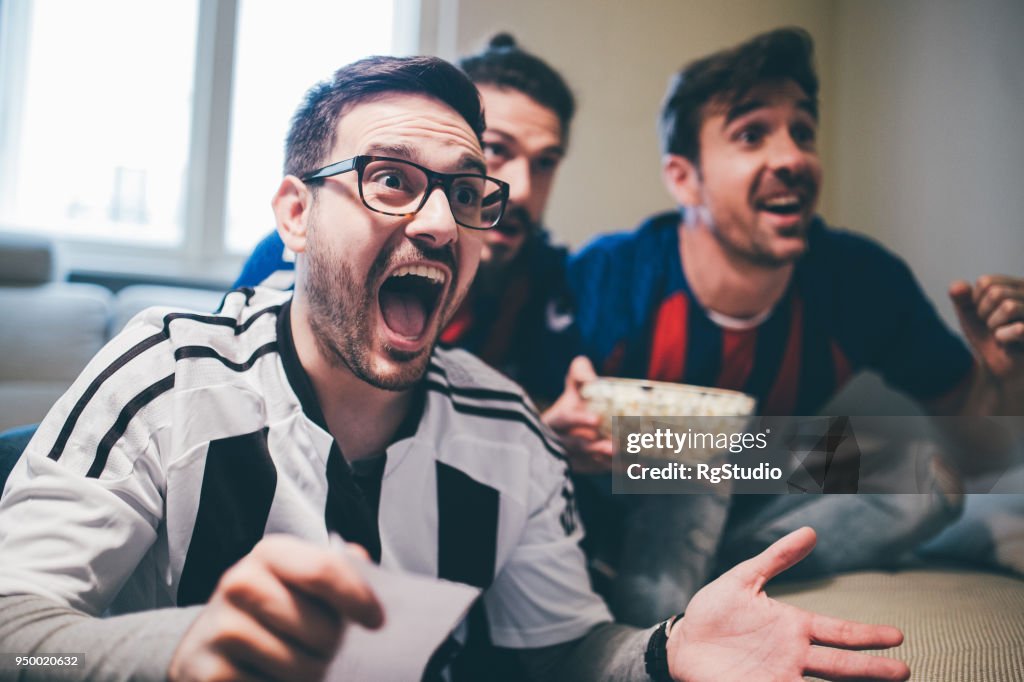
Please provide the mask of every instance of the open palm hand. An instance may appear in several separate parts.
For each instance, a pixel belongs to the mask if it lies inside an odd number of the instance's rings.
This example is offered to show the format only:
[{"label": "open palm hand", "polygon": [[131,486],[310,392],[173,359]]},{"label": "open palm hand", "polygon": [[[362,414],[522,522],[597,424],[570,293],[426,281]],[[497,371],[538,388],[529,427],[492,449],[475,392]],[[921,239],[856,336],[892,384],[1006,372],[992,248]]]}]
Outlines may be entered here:
[{"label": "open palm hand", "polygon": [[802,528],[781,539],[759,555],[738,565],[698,592],[690,602],[686,615],[672,630],[668,646],[670,671],[675,680],[726,682],[732,680],[746,682],[802,680],[804,675],[813,675],[831,680],[906,680],[909,676],[909,668],[901,661],[860,653],[855,649],[881,649],[899,645],[904,637],[898,629],[888,626],[862,624],[814,614],[771,599],[762,591],[766,582],[802,559],[813,549],[816,536],[811,528]]}]

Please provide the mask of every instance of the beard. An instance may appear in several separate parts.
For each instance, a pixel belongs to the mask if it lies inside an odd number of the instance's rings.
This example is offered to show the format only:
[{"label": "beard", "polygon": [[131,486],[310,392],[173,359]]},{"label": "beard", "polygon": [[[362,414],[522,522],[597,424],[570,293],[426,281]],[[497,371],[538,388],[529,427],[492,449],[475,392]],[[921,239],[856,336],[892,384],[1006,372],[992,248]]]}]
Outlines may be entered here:
[{"label": "beard", "polygon": [[516,259],[532,236],[541,231],[540,224],[532,219],[527,211],[521,207],[509,207],[499,224],[492,229],[496,232],[508,237],[519,239],[513,246],[501,243],[488,243],[485,249],[489,253],[489,257],[481,260],[478,271],[478,277],[484,279],[493,278],[502,274],[512,261]]},{"label": "beard", "polygon": [[[410,243],[383,249],[374,260],[364,281],[359,281],[349,264],[324,240],[319,239],[317,226],[311,224],[308,229],[304,285],[309,305],[310,325],[319,351],[332,367],[348,369],[359,379],[376,388],[391,391],[404,391],[412,388],[422,379],[443,325],[457,306],[458,267],[451,248],[425,250]],[[445,264],[452,271],[452,280],[445,299],[437,302],[437,313],[442,323],[437,325],[429,342],[419,351],[401,351],[383,343],[386,362],[375,358],[375,328],[378,288],[382,276],[396,263],[409,261],[415,259],[431,260]]]},{"label": "beard", "polygon": [[807,249],[807,240],[808,226],[804,225],[786,232],[786,237],[803,241],[803,249],[798,253],[793,253],[782,256],[777,255],[771,248],[770,237],[762,241],[761,236],[756,236],[748,243],[735,241],[722,230],[714,226],[712,233],[724,250],[741,259],[755,266],[766,269],[776,269],[788,266],[803,256]]},{"label": "beard", "polygon": [[540,229],[539,223],[535,222],[524,208],[517,206],[508,208],[501,220],[493,229],[510,236],[516,236],[523,235],[527,236]]},{"label": "beard", "polygon": [[[782,229],[761,226],[759,218],[761,211],[758,198],[772,192],[791,191],[801,196],[813,206],[817,204],[819,182],[809,173],[787,173],[783,177],[761,178],[750,192],[750,209],[753,213],[748,216],[745,211],[735,211],[715,217],[708,205],[706,195],[702,196],[703,204],[684,207],[684,223],[688,226],[704,223],[724,251],[759,268],[776,269],[789,266],[801,257],[807,250],[807,239],[814,211],[800,219],[799,224]],[[795,252],[790,246],[784,254],[777,253],[776,248],[780,240],[800,240],[804,247]],[[699,177],[704,177],[701,170]]]}]

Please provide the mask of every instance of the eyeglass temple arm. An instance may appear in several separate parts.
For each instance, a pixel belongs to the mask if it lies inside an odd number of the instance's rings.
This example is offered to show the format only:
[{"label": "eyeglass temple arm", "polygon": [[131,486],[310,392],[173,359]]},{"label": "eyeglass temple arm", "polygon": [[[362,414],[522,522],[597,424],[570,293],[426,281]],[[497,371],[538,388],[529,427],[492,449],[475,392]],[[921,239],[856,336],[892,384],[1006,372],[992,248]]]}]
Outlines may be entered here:
[{"label": "eyeglass temple arm", "polygon": [[507,195],[507,188],[503,186],[484,197],[482,203],[483,206],[490,206],[503,200]]},{"label": "eyeglass temple arm", "polygon": [[324,167],[313,173],[302,177],[301,180],[304,182],[320,179],[350,171],[354,169],[356,165],[358,157],[354,157],[349,159],[337,162]]}]

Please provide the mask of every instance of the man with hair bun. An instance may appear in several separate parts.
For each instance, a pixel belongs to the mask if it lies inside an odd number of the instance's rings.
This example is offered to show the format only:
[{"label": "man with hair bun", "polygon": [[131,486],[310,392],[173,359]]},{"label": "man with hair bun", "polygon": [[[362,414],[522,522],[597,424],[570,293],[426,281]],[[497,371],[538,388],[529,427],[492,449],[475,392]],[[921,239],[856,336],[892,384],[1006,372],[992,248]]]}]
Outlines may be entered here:
[{"label": "man with hair bun", "polygon": [[[518,45],[510,33],[497,33],[480,52],[462,58],[458,64],[479,90],[488,123],[482,141],[489,174],[510,183],[509,205],[498,227],[484,234],[480,268],[467,297],[441,335],[442,344],[467,349],[523,386],[531,398],[549,404],[561,392],[564,370],[575,349],[565,283],[566,248],[553,245],[542,221],[558,169],[567,151],[571,124],[576,110],[574,96],[562,76],[546,62]],[[290,287],[293,279],[294,261],[275,231],[260,242],[244,266],[234,286]]]}]

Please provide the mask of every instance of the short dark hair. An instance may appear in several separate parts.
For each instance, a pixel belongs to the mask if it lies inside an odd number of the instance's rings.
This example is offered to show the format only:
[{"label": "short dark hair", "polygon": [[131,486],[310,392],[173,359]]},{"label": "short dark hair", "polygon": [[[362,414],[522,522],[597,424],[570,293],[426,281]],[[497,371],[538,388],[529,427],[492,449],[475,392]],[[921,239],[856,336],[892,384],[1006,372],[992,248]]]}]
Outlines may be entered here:
[{"label": "short dark hair", "polygon": [[570,125],[575,112],[575,98],[562,76],[543,60],[519,47],[514,37],[507,33],[498,33],[490,39],[486,47],[477,54],[466,56],[457,63],[476,85],[489,85],[517,90],[554,112],[560,120],[563,139],[568,139]]},{"label": "short dark hair", "polygon": [[819,83],[813,64],[813,40],[805,30],[791,27],[777,29],[757,36],[735,47],[718,52],[689,63],[671,80],[659,119],[659,132],[663,153],[680,155],[695,163],[699,162],[699,134],[706,106],[710,101],[724,99],[728,105],[737,104],[756,85],[770,81],[793,80],[811,99],[816,112]]},{"label": "short dark hair", "polygon": [[450,106],[464,119],[481,141],[484,128],[484,118],[478,91],[465,74],[449,63],[436,57],[424,56],[407,57],[373,56],[355,62],[337,70],[331,79],[317,83],[306,94],[303,102],[293,116],[286,142],[284,173],[301,177],[323,165],[335,144],[339,119],[355,104],[379,98],[390,93],[422,94],[433,97]]}]

